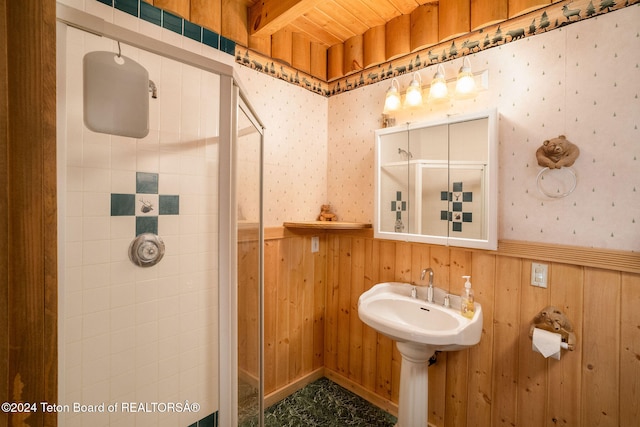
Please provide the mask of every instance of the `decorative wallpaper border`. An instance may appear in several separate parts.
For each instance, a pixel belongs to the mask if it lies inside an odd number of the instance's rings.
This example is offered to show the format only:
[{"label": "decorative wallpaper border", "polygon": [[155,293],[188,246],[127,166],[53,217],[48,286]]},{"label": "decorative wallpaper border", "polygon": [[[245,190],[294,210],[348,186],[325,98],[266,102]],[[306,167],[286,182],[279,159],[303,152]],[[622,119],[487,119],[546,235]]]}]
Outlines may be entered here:
[{"label": "decorative wallpaper border", "polygon": [[565,0],[544,8],[527,13],[512,19],[495,24],[407,55],[401,58],[359,71],[330,82],[326,82],[273,59],[241,46],[236,46],[236,62],[240,64],[328,97],[355,89],[362,86],[372,84],[433,65],[446,62],[521,39],[543,33],[630,6],[640,4],[640,0],[627,0],[623,2],[614,0]]}]

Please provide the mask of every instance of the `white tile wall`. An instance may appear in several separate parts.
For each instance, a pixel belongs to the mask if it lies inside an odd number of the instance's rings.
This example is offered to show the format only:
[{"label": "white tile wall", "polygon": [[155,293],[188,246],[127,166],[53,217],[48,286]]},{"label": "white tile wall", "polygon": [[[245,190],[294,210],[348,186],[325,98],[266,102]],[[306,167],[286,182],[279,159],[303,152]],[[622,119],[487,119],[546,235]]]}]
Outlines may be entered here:
[{"label": "white tile wall", "polygon": [[[92,50],[118,51],[115,43],[69,28],[67,32],[66,84],[64,117],[66,139],[63,143],[65,188],[61,192],[64,209],[64,248],[61,253],[65,266],[61,288],[63,315],[61,362],[61,403],[167,402],[187,400],[200,403],[201,412],[189,414],[63,414],[59,422],[66,426],[134,425],[139,426],[176,425],[187,426],[218,409],[217,364],[217,186],[218,77],[123,45],[122,54],[142,63],[158,87],[158,99],[150,101],[150,134],[142,140],[92,133],[82,124],[82,56]],[[110,216],[110,193],[135,194],[136,171],[159,173],[159,194],[180,195],[180,215],[159,215],[159,233],[166,243],[166,256],[157,266],[144,269],[133,265],[128,258],[128,247],[135,235],[135,216]],[[115,19],[119,24],[136,27],[137,23],[116,11]],[[87,9],[98,10],[104,15],[109,13],[94,1],[86,4]],[[161,33],[162,38],[173,38],[171,34]]]}]

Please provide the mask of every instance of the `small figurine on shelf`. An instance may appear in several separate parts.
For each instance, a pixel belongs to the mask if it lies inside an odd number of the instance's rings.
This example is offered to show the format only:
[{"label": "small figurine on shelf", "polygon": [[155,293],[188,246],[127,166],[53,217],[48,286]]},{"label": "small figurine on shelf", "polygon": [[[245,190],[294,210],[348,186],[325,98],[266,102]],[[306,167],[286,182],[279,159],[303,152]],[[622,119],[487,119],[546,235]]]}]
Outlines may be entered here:
[{"label": "small figurine on shelf", "polygon": [[321,207],[321,211],[317,219],[319,221],[336,221],[338,220],[336,215],[335,214],[331,212],[331,208],[329,204],[323,204]]}]

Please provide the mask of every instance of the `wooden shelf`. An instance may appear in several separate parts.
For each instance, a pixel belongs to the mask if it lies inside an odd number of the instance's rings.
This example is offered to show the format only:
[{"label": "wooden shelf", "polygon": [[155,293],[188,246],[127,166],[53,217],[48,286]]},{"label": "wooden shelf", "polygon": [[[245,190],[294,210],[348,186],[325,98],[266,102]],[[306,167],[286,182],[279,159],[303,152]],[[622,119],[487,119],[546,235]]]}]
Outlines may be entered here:
[{"label": "wooden shelf", "polygon": [[342,222],[340,221],[306,221],[302,222],[284,222],[283,226],[287,228],[312,229],[337,230],[350,230],[367,229],[373,226],[369,223]]}]

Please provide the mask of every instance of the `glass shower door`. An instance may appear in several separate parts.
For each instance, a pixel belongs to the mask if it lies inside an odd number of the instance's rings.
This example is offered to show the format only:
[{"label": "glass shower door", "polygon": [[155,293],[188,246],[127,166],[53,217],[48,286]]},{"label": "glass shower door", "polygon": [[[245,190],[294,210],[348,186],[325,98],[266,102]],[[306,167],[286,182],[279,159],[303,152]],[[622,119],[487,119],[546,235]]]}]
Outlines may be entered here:
[{"label": "glass shower door", "polygon": [[238,392],[238,426],[263,426],[263,380],[262,288],[262,252],[263,244],[262,221],[262,128],[256,121],[252,113],[243,100],[239,98],[239,104],[237,125],[236,164],[237,239],[238,245],[237,268],[237,294]]}]

